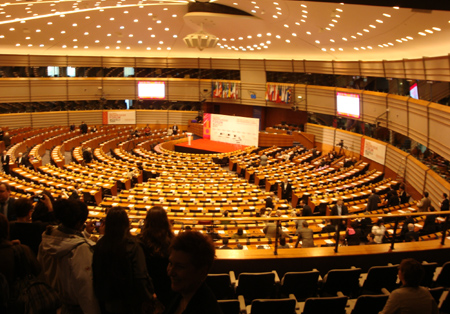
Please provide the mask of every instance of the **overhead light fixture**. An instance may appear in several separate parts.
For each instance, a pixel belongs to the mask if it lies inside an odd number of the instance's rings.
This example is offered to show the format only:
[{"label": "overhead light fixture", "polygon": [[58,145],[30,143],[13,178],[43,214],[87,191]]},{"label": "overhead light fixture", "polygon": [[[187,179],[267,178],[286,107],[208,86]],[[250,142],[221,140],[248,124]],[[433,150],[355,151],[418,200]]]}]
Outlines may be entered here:
[{"label": "overhead light fixture", "polygon": [[215,48],[219,40],[220,39],[216,36],[208,33],[203,30],[203,24],[201,24],[201,30],[197,32],[190,34],[189,34],[183,39],[186,45],[190,48],[197,48],[201,51],[206,48]]}]

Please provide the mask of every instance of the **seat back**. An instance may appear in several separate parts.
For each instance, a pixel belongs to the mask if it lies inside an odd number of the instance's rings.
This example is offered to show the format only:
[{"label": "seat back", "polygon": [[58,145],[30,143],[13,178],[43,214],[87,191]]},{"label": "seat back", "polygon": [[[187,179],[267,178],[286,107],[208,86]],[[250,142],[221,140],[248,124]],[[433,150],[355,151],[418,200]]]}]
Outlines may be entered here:
[{"label": "seat back", "polygon": [[237,299],[233,299],[231,300],[218,300],[219,307],[221,308],[223,314],[240,314],[241,310],[239,301]]},{"label": "seat back", "polygon": [[332,297],[310,298],[306,299],[304,307],[302,314],[346,314],[346,304],[348,300],[348,296],[343,296],[341,297]]},{"label": "seat back", "polygon": [[235,297],[234,294],[233,288],[232,288],[229,274],[222,273],[224,274],[208,274],[208,275],[205,281],[210,288],[213,292],[217,300],[222,300],[231,299]]},{"label": "seat back", "polygon": [[424,276],[420,284],[421,286],[430,287],[431,287],[433,283],[433,279],[435,271],[437,267],[437,263],[435,262],[431,263],[422,263],[422,266],[424,270]]},{"label": "seat back", "polygon": [[275,291],[275,274],[271,272],[264,272],[260,273],[241,273],[238,278],[238,284],[236,288],[236,295],[243,295],[246,303],[250,303],[253,299],[265,299],[274,297]]},{"label": "seat back", "polygon": [[298,302],[299,301],[303,301],[310,297],[317,296],[318,281],[319,275],[319,271],[313,270],[314,271],[296,272],[286,272],[282,279],[281,284],[280,293],[282,297],[287,297],[291,294],[294,294]]},{"label": "seat back", "polygon": [[339,290],[346,296],[354,296],[358,294],[359,286],[359,279],[361,272],[361,268],[353,268],[349,269],[335,269],[331,270],[327,273],[325,281],[322,288],[322,296],[335,296]]},{"label": "seat back", "polygon": [[382,294],[381,289],[385,287],[388,291],[392,291],[396,288],[397,284],[396,284],[398,272],[398,265],[390,265],[388,266],[374,266],[369,269],[366,280],[364,281],[362,289],[362,294]]},{"label": "seat back", "polygon": [[296,301],[294,299],[287,298],[283,299],[256,299],[252,301],[250,313],[253,314],[272,314],[276,313],[291,314],[295,314],[296,305]]},{"label": "seat back", "polygon": [[350,314],[378,314],[384,307],[386,303],[389,296],[387,295],[362,295],[357,298],[354,308]]},{"label": "seat back", "polygon": [[440,299],[442,295],[445,290],[445,288],[443,287],[435,287],[437,288],[433,288],[429,289],[430,294],[431,294],[436,302],[437,305],[439,305],[440,301]]},{"label": "seat back", "polygon": [[436,281],[436,285],[439,286],[446,287],[446,288],[450,287],[450,262],[446,262],[442,267],[441,272],[440,272]]}]

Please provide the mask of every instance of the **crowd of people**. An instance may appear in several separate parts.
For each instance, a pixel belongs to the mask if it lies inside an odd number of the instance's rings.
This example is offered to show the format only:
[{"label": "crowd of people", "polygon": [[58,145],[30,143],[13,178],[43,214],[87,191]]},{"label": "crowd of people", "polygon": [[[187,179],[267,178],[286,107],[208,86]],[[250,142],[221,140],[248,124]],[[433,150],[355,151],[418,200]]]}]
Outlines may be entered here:
[{"label": "crowd of people", "polygon": [[[16,288],[18,264],[25,264],[33,276],[47,283],[57,294],[60,301],[52,308],[46,308],[44,313],[106,313],[222,313],[213,294],[204,282],[215,258],[215,247],[211,237],[191,230],[174,235],[165,210],[158,206],[149,209],[140,234],[136,236],[130,235],[130,223],[127,212],[119,207],[110,208],[104,220],[96,221],[87,220],[89,212],[86,204],[78,200],[61,199],[53,202],[46,194],[40,199],[16,199],[6,197],[10,203],[1,208],[0,219],[0,283],[7,282],[11,292]],[[8,307],[0,303],[0,313],[18,313],[15,293],[11,293]],[[0,184],[0,200],[2,204],[9,190],[5,184]],[[19,256],[15,253],[19,248],[25,252]],[[33,219],[33,214],[40,210],[40,215]],[[93,236],[94,229],[99,236]]]}]

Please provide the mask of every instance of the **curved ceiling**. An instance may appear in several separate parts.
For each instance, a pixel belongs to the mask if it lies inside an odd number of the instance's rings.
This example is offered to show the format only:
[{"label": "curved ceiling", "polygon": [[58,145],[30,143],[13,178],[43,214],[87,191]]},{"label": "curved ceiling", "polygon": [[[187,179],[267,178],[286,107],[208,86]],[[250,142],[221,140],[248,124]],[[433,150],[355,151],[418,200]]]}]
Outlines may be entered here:
[{"label": "curved ceiling", "polygon": [[[409,59],[447,55],[450,51],[450,16],[447,11],[429,10],[308,1],[258,0],[221,0],[212,2],[244,11],[249,15],[240,15],[217,11],[209,12],[189,8],[189,1],[173,0],[53,0],[24,1],[20,0],[1,0],[0,5],[0,52],[5,54],[116,56],[151,57],[180,57],[268,59],[351,60],[384,60]],[[209,48],[202,51],[186,46],[182,38],[199,30],[202,22],[205,31],[215,35],[220,39],[216,48]]]}]

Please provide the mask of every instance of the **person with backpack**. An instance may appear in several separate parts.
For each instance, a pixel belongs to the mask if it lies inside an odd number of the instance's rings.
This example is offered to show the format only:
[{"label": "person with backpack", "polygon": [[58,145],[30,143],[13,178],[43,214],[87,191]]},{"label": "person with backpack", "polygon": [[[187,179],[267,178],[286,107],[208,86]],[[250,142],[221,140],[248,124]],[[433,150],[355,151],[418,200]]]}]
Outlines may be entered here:
[{"label": "person with backpack", "polygon": [[48,226],[46,231],[42,234],[42,240],[38,254],[38,260],[42,266],[45,279],[59,294],[62,302],[62,314],[96,314],[100,313],[98,302],[94,294],[92,276],[92,264],[93,248],[95,243],[87,238],[82,231],[88,216],[88,209],[86,205],[80,201],[68,200],[63,199],[55,202],[54,207],[55,217],[62,223],[55,226]]}]

